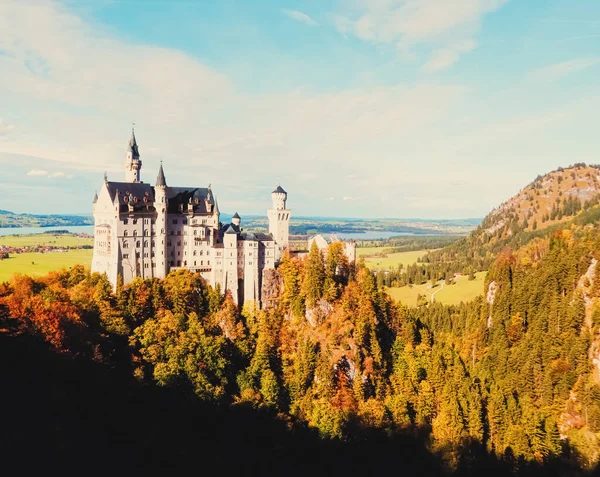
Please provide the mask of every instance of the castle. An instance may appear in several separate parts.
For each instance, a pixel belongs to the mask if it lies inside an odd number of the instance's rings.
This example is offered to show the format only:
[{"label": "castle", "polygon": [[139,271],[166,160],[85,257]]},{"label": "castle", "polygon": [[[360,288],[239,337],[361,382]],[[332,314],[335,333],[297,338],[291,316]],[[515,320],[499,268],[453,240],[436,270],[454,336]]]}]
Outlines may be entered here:
[{"label": "castle", "polygon": [[286,208],[287,192],[279,185],[272,193],[272,208],[268,210],[269,233],[244,232],[242,228],[240,216],[236,213],[229,224],[221,223],[217,200],[211,187],[174,187],[168,185],[161,161],[155,186],[140,181],[142,165],[134,131],[132,130],[125,161],[125,182],[108,181],[106,174],[102,185],[93,202],[94,228],[94,247],[92,271],[106,274],[114,288],[120,275],[125,285],[135,278],[164,278],[170,271],[184,268],[198,273],[212,286],[220,286],[223,292],[229,289],[235,302],[241,304],[247,300],[256,300],[260,305],[263,271],[274,269],[289,241],[290,210]]}]

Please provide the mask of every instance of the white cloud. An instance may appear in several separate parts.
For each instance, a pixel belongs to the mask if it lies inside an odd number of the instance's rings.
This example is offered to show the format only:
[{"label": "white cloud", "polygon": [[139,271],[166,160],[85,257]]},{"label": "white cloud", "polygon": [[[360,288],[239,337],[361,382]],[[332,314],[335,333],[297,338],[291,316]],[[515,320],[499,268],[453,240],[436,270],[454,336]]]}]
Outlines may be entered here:
[{"label": "white cloud", "polygon": [[443,69],[457,61],[460,55],[473,49],[475,45],[474,37],[479,29],[483,16],[496,10],[509,0],[354,0],[346,2],[347,11],[334,16],[334,21],[339,31],[345,34],[352,34],[361,39],[375,43],[395,44],[399,51],[405,54],[410,52],[416,45],[425,44],[431,46],[436,50],[432,57],[424,66],[424,70],[431,72]]},{"label": "white cloud", "polygon": [[46,176],[49,174],[48,171],[44,170],[31,169],[27,174],[27,176]]},{"label": "white cloud", "polygon": [[294,10],[289,10],[283,9],[282,13],[294,20],[305,24],[309,26],[318,26],[318,23],[314,20],[308,15],[302,12]]},{"label": "white cloud", "polygon": [[557,80],[570,74],[580,72],[600,64],[600,57],[592,57],[588,58],[579,58],[561,62],[549,65],[533,71],[528,75],[529,79],[542,82],[549,82]]},{"label": "white cloud", "polygon": [[430,73],[440,71],[449,67],[455,63],[460,58],[461,54],[469,52],[475,48],[476,44],[473,40],[464,40],[466,41],[456,43],[440,49],[435,52],[432,56],[423,66],[423,71]]},{"label": "white cloud", "polygon": [[0,136],[6,135],[15,129],[14,125],[4,122],[1,117],[0,120]]}]

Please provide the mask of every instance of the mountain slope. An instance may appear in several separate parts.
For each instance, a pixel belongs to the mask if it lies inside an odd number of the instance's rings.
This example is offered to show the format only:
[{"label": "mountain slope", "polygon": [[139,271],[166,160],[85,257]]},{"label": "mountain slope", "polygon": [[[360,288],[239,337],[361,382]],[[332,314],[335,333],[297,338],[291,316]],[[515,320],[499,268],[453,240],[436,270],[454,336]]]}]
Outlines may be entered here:
[{"label": "mountain slope", "polygon": [[598,166],[587,166],[583,164],[577,164],[568,168],[560,168],[536,179],[517,194],[502,204],[485,217],[480,226],[468,236],[445,248],[428,254],[423,260],[426,264],[435,264],[442,274],[463,273],[488,270],[498,254],[507,247],[516,250],[537,238],[550,236],[553,232],[571,225],[583,225],[597,221],[600,217],[600,170]]}]

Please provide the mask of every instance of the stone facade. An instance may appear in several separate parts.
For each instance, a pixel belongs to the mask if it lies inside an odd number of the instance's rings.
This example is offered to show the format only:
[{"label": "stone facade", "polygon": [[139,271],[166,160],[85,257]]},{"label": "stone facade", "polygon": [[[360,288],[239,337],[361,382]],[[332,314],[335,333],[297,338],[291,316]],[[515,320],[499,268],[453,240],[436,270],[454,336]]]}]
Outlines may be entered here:
[{"label": "stone facade", "polygon": [[141,181],[141,161],[135,136],[132,130],[125,162],[126,180],[122,182],[108,181],[106,176],[98,194],[94,198],[93,210],[95,225],[95,235],[92,271],[106,274],[115,288],[119,274],[126,285],[136,277],[149,278],[164,278],[170,271],[185,268],[198,273],[213,287],[219,285],[224,294],[228,289],[237,303],[255,299],[260,305],[264,272],[275,269],[283,249],[288,246],[290,209],[286,209],[287,193],[279,186],[272,192],[272,208],[268,210],[269,234],[243,231],[238,213],[234,215],[230,224],[221,224],[218,203],[211,187],[173,187],[168,185],[161,163],[155,187]]},{"label": "stone facade", "polygon": [[[335,242],[340,242],[340,241],[335,234],[327,235],[318,234],[313,236],[309,237],[308,242],[308,250],[310,250],[314,242],[316,242],[317,247],[321,250],[323,254],[326,254],[329,244]],[[349,263],[353,263],[356,259],[356,242],[352,241],[343,241],[344,254],[347,258]]]}]

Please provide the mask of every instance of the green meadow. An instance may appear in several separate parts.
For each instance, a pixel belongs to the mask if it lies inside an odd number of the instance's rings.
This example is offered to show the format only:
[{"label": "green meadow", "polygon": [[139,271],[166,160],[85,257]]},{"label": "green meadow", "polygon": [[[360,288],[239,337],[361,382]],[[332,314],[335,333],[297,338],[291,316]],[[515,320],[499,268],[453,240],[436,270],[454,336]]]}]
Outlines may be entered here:
[{"label": "green meadow", "polygon": [[449,285],[445,285],[443,281],[438,282],[436,288],[428,288],[429,284],[386,288],[387,293],[393,298],[400,301],[405,305],[413,307],[417,305],[417,295],[425,295],[430,302],[432,293],[434,301],[449,305],[457,304],[469,301],[482,294],[486,272],[477,272],[475,280],[469,281],[467,276],[462,276],[455,279],[453,284]]},{"label": "green meadow", "polygon": [[44,275],[51,271],[73,267],[71,266],[79,264],[90,267],[92,258],[92,249],[79,249],[62,252],[33,253],[11,254],[8,259],[0,260],[0,282],[7,281],[16,273],[34,276]]},{"label": "green meadow", "polygon": [[376,256],[378,257],[364,257],[365,263],[370,269],[377,270],[383,270],[396,269],[401,263],[404,267],[416,263],[421,258],[427,254],[429,250],[421,250],[417,251],[412,251],[389,253],[384,257]]}]

